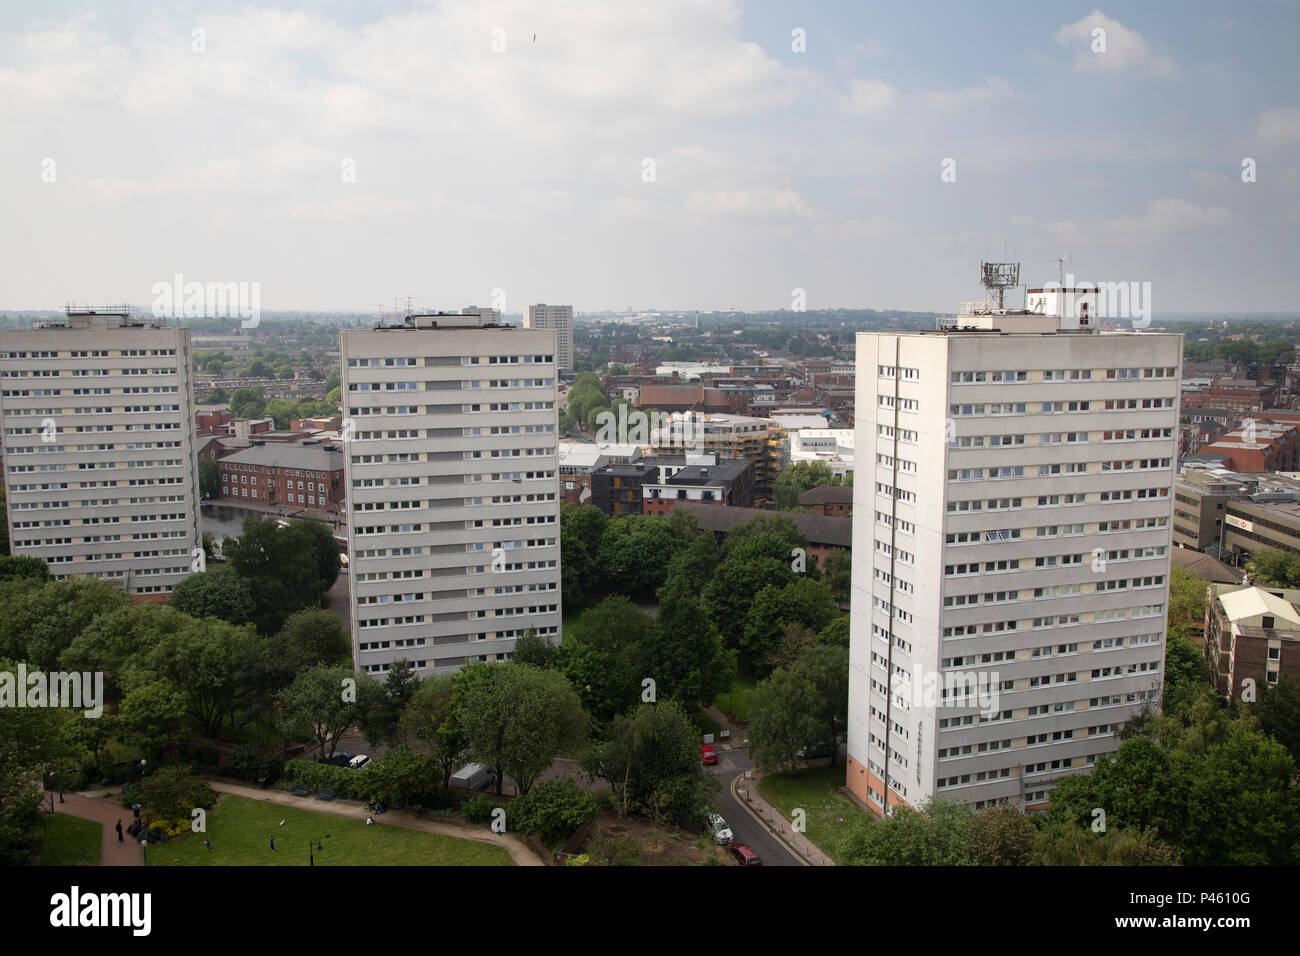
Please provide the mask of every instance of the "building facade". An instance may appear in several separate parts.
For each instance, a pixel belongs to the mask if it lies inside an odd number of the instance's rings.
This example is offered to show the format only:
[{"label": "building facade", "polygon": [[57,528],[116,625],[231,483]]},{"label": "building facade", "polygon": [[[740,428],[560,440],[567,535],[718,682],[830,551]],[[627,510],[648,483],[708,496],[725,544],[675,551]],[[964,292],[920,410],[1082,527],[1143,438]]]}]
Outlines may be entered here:
[{"label": "building facade", "polygon": [[886,803],[918,807],[933,797],[956,797],[979,807],[1006,800],[1028,809],[1043,807],[1059,777],[1086,770],[1120,745],[1115,730],[1146,707],[1159,705],[1169,573],[1181,335],[1082,331],[1071,319],[992,310],[963,316],[937,331],[857,334],[856,445],[864,462],[856,475],[847,786],[878,813]]},{"label": "building facade", "polygon": [[168,327],[162,319],[139,319],[123,312],[70,311],[65,322],[42,324],[29,330],[0,332],[0,417],[4,430],[4,462],[11,553],[44,559],[56,579],[88,574],[121,585],[134,600],[165,602],[176,584],[190,574],[199,538],[191,347],[189,329]]},{"label": "building facade", "polygon": [[218,459],[221,475],[222,497],[270,508],[280,508],[289,511],[308,509],[332,513],[340,510],[346,497],[344,454],[335,445],[271,443],[252,447]]},{"label": "building facade", "polygon": [[569,305],[547,305],[543,303],[524,307],[523,316],[524,328],[534,330],[553,331],[555,335],[555,345],[554,352],[558,369],[562,371],[574,369],[573,328],[573,307]]},{"label": "building facade", "polygon": [[348,533],[352,559],[351,610],[354,657],[358,670],[383,675],[398,658],[411,661],[419,675],[453,670],[468,662],[508,659],[517,639],[528,631],[558,642],[561,620],[555,333],[485,325],[477,314],[410,315],[402,326],[340,332]]},{"label": "building facade", "polygon": [[666,516],[676,503],[689,501],[708,505],[750,508],[754,506],[753,463],[743,459],[729,459],[709,464],[692,464],[656,481],[642,483],[642,513],[654,516]]},{"label": "building facade", "polygon": [[1205,656],[1211,667],[1218,692],[1229,700],[1240,699],[1253,681],[1254,693],[1246,695],[1246,699],[1256,699],[1267,688],[1276,687],[1282,679],[1300,679],[1300,590],[1245,586],[1238,584],[1212,585],[1206,615]]}]

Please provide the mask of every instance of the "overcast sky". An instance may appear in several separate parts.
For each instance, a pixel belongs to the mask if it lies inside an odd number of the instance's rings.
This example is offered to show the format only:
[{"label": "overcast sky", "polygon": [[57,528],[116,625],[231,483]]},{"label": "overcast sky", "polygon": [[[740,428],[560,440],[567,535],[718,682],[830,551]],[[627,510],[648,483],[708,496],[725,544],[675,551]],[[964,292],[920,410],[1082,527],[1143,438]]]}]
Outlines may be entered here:
[{"label": "overcast sky", "polygon": [[[60,308],[66,301],[151,303],[153,283],[170,280],[259,282],[262,309],[374,310],[410,295],[424,309],[484,304],[501,288],[508,312],[531,302],[572,303],[578,311],[629,308],[784,308],[799,287],[809,308],[864,307],[952,311],[960,300],[979,298],[977,261],[1013,251],[1031,285],[1055,278],[1054,256],[1069,255],[1079,280],[1151,282],[1155,311],[1300,311],[1300,70],[1295,69],[1300,12],[1295,2],[1089,4],[717,2],[710,0],[512,0],[476,3],[307,2],[279,4],[3,0],[0,16],[0,308]],[[1242,182],[1243,159],[1255,160],[1255,183]],[[1093,52],[1095,28],[1104,29],[1105,52]],[[945,160],[954,160],[955,182],[942,181]]]}]

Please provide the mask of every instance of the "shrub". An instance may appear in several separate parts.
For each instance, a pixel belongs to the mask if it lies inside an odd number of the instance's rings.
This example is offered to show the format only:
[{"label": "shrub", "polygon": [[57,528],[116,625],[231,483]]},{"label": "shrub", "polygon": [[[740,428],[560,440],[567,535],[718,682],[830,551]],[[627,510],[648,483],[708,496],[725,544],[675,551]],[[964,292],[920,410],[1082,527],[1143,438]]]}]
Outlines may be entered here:
[{"label": "shrub", "polygon": [[506,801],[499,801],[485,794],[464,802],[461,807],[461,814],[468,823],[482,823],[487,822],[492,818],[493,810],[506,805]]},{"label": "shrub", "polygon": [[332,790],[339,797],[345,799],[368,799],[373,795],[369,792],[372,788],[369,769],[355,770],[323,763],[295,759],[287,762],[285,766],[285,774],[293,781],[314,790],[327,789]]},{"label": "shrub", "polygon": [[217,794],[201,779],[192,775],[188,766],[165,766],[157,769],[150,775],[129,789],[122,797],[123,805],[129,807],[137,803],[142,805],[142,815],[147,825],[156,822],[174,823],[179,820],[190,821],[193,808],[209,808],[216,802]]},{"label": "shrub", "polygon": [[510,804],[507,813],[508,828],[516,832],[537,834],[547,846],[556,845],[596,818],[597,808],[594,796],[588,791],[580,789],[572,779],[560,778],[546,781],[533,787],[526,795],[520,797]]},{"label": "shrub", "polygon": [[635,841],[627,837],[611,837],[597,829],[584,848],[591,860],[592,865],[605,866],[640,866],[644,858],[644,851]]},{"label": "shrub", "polygon": [[220,752],[217,747],[205,744],[192,744],[179,747],[180,758],[198,772],[210,772],[215,771],[219,768],[220,758]]},{"label": "shrub", "polygon": [[228,775],[235,778],[252,782],[265,778],[268,784],[273,783],[284,774],[285,762],[282,754],[274,752],[268,753],[258,746],[244,743],[233,750],[225,770]]}]

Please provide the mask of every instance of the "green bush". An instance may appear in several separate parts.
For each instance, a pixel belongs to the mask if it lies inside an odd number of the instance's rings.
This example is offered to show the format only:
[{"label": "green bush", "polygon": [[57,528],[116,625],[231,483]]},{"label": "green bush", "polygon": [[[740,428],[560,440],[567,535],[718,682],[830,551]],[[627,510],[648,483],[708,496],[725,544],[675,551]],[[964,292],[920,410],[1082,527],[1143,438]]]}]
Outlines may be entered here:
[{"label": "green bush", "polygon": [[190,820],[193,809],[200,808],[208,809],[216,802],[217,794],[201,779],[192,775],[188,766],[167,766],[158,768],[122,795],[122,805],[129,807],[137,803],[142,805],[142,816],[147,824],[157,821]]},{"label": "green bush", "polygon": [[412,804],[419,805],[430,811],[453,811],[453,814],[458,812],[457,797],[450,789],[438,786],[415,792],[411,799]]},{"label": "green bush", "polygon": [[226,774],[237,779],[255,782],[264,777],[269,785],[279,779],[284,774],[285,764],[283,756],[279,753],[273,752],[269,753],[259,746],[251,744],[243,744],[233,750],[225,769]]},{"label": "green bush", "polygon": [[560,778],[546,781],[533,787],[526,795],[520,797],[510,804],[507,811],[507,827],[514,832],[537,834],[548,847],[556,845],[596,818],[598,808],[594,796],[588,791],[580,789],[572,779]]},{"label": "green bush", "polygon": [[368,769],[358,770],[310,761],[298,760],[289,760],[285,766],[285,775],[294,782],[305,786],[314,791],[324,789],[332,790],[336,796],[345,799],[370,799],[371,782]]},{"label": "green bush", "polygon": [[179,748],[180,759],[191,766],[197,772],[214,772],[219,768],[220,758],[220,752],[217,747],[205,744],[195,744],[191,745],[184,745]]},{"label": "green bush", "polygon": [[500,801],[484,794],[462,804],[461,813],[464,819],[470,823],[484,823],[490,821],[494,809],[507,805],[506,801]]}]

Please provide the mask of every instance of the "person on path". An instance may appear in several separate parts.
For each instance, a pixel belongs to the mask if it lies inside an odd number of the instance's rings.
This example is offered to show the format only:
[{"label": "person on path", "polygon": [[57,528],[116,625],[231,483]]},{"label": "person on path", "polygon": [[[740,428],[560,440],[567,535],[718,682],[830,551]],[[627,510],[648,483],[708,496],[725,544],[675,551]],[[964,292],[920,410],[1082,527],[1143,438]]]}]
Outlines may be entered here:
[{"label": "person on path", "polygon": [[119,842],[124,842],[123,830],[122,821],[119,819],[116,824],[115,828],[117,836]]}]

